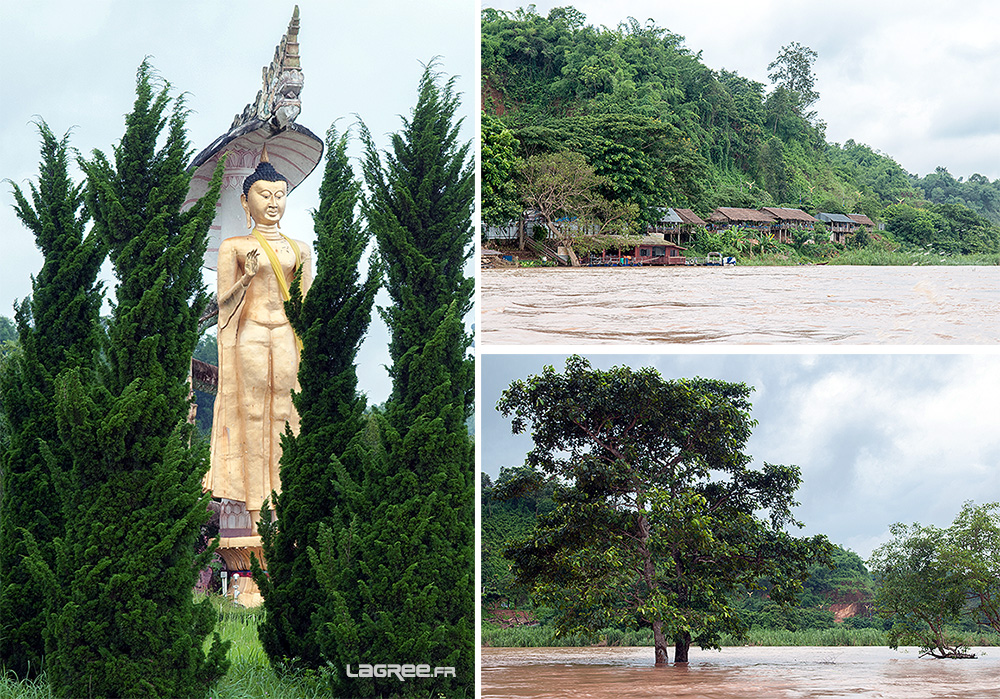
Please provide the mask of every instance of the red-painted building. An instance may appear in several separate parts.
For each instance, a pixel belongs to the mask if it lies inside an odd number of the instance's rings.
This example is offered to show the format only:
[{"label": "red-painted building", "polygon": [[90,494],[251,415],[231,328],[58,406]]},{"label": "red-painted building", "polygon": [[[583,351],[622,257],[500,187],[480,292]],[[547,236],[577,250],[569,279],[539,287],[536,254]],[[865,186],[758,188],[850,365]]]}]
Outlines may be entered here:
[{"label": "red-painted building", "polygon": [[635,248],[633,258],[643,265],[683,265],[687,262],[683,254],[684,248],[672,242],[667,242],[663,239],[647,235]]},{"label": "red-painted building", "polygon": [[674,243],[665,241],[662,236],[645,236],[633,249],[613,249],[591,254],[588,260],[582,264],[594,266],[637,266],[682,265],[686,264],[686,259],[683,254],[684,248]]}]

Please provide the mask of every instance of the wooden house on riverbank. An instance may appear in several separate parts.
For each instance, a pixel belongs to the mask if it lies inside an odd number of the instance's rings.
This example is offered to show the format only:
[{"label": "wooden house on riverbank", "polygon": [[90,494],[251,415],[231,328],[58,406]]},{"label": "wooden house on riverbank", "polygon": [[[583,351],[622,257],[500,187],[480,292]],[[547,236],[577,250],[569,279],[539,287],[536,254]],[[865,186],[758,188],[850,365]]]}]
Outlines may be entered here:
[{"label": "wooden house on riverbank", "polygon": [[854,221],[858,226],[865,227],[872,231],[876,231],[878,227],[866,214],[847,214],[848,218]]},{"label": "wooden house on riverbank", "polygon": [[659,236],[645,236],[633,251],[634,257],[641,265],[685,265],[685,259],[683,254],[684,248],[671,241]]},{"label": "wooden house on riverbank", "polygon": [[827,224],[830,234],[830,241],[840,244],[843,244],[846,240],[847,236],[853,234],[859,224],[846,215],[842,214],[819,212],[815,218]]},{"label": "wooden house on riverbank", "polygon": [[610,248],[599,252],[593,252],[582,264],[593,266],[647,266],[686,265],[686,259],[683,254],[684,248],[672,242],[665,240],[663,236],[657,235],[648,235],[643,238],[632,248]]},{"label": "wooden house on riverbank", "polygon": [[673,241],[680,245],[690,243],[694,236],[695,229],[708,227],[708,223],[702,219],[690,209],[677,208],[673,210],[682,221],[678,237]]},{"label": "wooden house on riverbank", "polygon": [[[660,208],[656,221],[646,227],[645,236],[635,248],[619,249],[620,241],[608,240],[608,253],[589,255],[592,264],[661,265],[685,264],[684,250],[694,241],[699,230],[721,230],[733,227],[749,229],[751,245],[756,245],[769,234],[780,244],[793,243],[795,230],[813,230],[819,220],[828,226],[830,241],[841,244],[861,226],[876,230],[876,224],[864,214],[838,214],[820,213],[813,217],[801,209],[778,207],[763,207],[759,210],[733,207],[718,207],[706,222],[690,209]],[[535,254],[567,265],[566,259],[575,257],[571,251],[560,246],[557,250],[547,246],[555,244],[554,240],[544,241],[532,240],[533,234],[544,233],[547,239],[552,235],[538,211],[524,211],[519,220],[502,227],[486,226],[483,230],[484,246],[511,250],[516,247],[519,253]],[[576,220],[559,220],[556,225],[577,236],[585,234],[586,230],[576,230]]]},{"label": "wooden house on riverbank", "polygon": [[729,207],[717,207],[710,217],[710,226],[714,229],[724,229],[736,226],[758,230],[762,232],[769,232],[771,227],[777,220],[771,215],[765,212],[752,209]]},{"label": "wooden house on riverbank", "polygon": [[810,229],[816,224],[816,219],[800,209],[773,207],[765,207],[759,210],[728,207],[719,207],[711,215],[710,219],[713,229],[723,229],[736,226],[756,230],[763,234],[771,233],[779,243],[788,243],[791,239],[791,231],[798,229]]},{"label": "wooden house on riverbank", "polygon": [[646,234],[650,236],[662,236],[665,240],[669,240],[675,237],[678,233],[683,222],[680,216],[671,208],[660,208],[657,220],[646,227]]},{"label": "wooden house on riverbank", "polygon": [[679,246],[690,243],[693,239],[697,228],[705,228],[708,224],[698,216],[691,209],[668,208],[661,210],[661,214],[657,221],[647,227],[646,234],[654,236],[662,236],[667,242],[671,242]]},{"label": "wooden house on riverbank", "polygon": [[811,230],[818,220],[800,209],[772,207],[764,207],[762,211],[772,216],[775,222],[771,226],[771,231],[778,243],[790,243],[792,238],[791,231],[804,229]]}]

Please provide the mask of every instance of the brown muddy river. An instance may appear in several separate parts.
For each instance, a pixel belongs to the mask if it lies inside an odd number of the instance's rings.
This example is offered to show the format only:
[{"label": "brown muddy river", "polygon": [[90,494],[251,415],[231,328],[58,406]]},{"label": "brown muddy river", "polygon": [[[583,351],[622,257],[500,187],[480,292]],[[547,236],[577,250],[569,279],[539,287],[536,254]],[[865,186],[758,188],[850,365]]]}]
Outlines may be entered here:
[{"label": "brown muddy river", "polygon": [[515,698],[548,699],[632,698],[721,699],[813,699],[836,697],[895,699],[984,699],[1000,697],[1000,648],[972,649],[980,657],[968,660],[942,660],[918,657],[917,648],[902,648],[897,651],[880,647],[739,647],[707,652],[692,647],[689,665],[652,666],[652,648],[482,648],[481,695],[483,699]]},{"label": "brown muddy river", "polygon": [[1000,267],[881,267],[853,266],[735,267],[694,267],[499,269],[481,271],[481,341],[488,345],[575,344],[631,344],[664,343],[929,345],[995,344],[1000,341]]}]

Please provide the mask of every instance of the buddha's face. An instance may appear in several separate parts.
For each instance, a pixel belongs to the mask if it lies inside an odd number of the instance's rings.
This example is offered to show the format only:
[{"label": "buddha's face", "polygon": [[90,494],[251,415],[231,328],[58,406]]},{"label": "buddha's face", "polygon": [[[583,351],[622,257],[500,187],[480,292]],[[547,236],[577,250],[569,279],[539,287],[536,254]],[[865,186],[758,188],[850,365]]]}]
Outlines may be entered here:
[{"label": "buddha's face", "polygon": [[256,180],[251,186],[247,194],[241,197],[241,202],[245,211],[257,226],[264,227],[276,226],[283,215],[286,203],[287,183],[283,181],[270,182],[262,180]]}]

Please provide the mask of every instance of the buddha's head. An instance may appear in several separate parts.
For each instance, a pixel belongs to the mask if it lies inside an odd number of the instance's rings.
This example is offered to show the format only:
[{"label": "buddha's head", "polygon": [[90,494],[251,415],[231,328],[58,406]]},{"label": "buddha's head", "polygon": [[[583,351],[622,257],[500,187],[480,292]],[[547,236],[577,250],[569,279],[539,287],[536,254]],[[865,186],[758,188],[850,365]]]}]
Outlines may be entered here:
[{"label": "buddha's head", "polygon": [[269,228],[276,227],[284,213],[288,188],[287,178],[279,173],[268,161],[265,148],[260,162],[253,173],[244,180],[241,203],[247,216],[247,228],[255,224],[260,228]]}]

